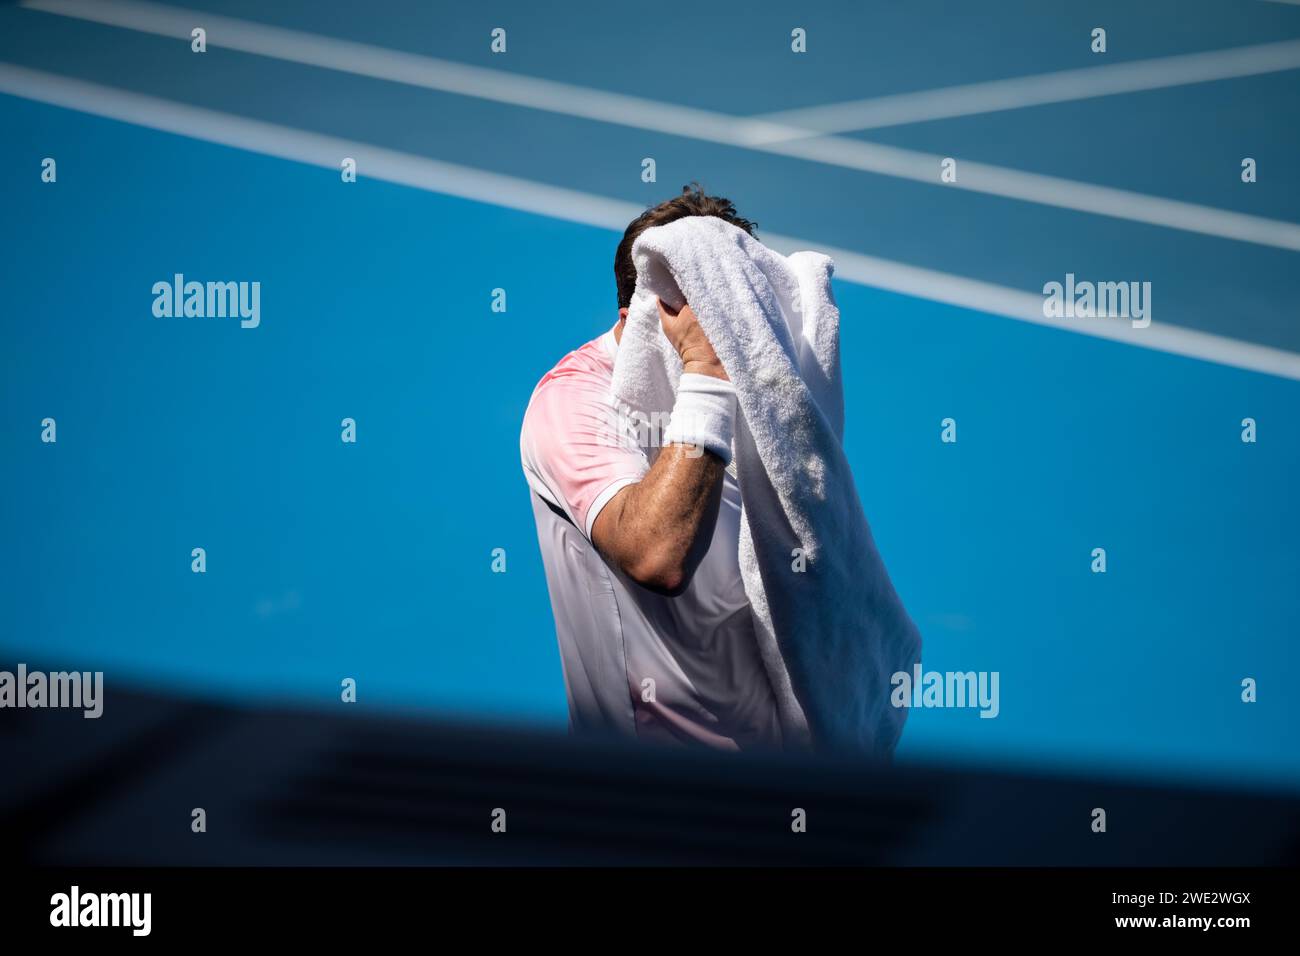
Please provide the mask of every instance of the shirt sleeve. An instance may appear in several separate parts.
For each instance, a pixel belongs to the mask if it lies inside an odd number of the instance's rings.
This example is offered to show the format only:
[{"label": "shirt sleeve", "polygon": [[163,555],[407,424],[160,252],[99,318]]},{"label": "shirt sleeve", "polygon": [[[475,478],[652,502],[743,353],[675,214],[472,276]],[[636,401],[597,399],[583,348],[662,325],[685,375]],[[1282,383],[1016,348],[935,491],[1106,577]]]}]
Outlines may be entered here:
[{"label": "shirt sleeve", "polygon": [[600,510],[623,488],[642,479],[650,467],[645,453],[624,435],[604,381],[577,371],[545,381],[535,393],[525,418],[521,439],[523,465],[530,484],[542,497],[563,510],[588,539]]}]

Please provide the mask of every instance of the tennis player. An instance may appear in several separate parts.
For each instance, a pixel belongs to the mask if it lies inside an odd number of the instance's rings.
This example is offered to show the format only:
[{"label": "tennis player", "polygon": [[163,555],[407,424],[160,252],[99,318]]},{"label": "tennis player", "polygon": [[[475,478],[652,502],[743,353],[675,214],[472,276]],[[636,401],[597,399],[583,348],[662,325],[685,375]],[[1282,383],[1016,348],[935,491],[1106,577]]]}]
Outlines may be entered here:
[{"label": "tennis player", "polygon": [[[754,224],[738,216],[731,201],[688,187],[678,196],[648,210],[630,224],[617,248],[614,264],[618,295],[618,321],[607,332],[566,355],[535,387],[524,419],[521,437],[522,466],[529,485],[560,648],[573,732],[610,734],[675,745],[737,750],[781,747],[781,735],[772,688],[759,654],[738,560],[740,495],[727,448],[736,413],[735,391],[688,304],[675,313],[659,303],[662,328],[684,362],[676,403],[652,465],[644,448],[623,437],[610,395],[614,365],[636,280],[631,245],[644,230],[688,216],[717,216],[752,234]],[[709,420],[712,451],[691,440],[690,422]]]}]

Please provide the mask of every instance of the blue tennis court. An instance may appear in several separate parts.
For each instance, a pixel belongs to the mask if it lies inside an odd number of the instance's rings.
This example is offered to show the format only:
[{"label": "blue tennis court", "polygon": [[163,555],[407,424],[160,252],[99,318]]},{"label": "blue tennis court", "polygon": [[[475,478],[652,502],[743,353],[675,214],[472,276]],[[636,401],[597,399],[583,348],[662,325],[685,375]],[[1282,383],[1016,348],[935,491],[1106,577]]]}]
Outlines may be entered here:
[{"label": "blue tennis court", "polygon": [[[1298,787],[1300,575],[1300,336],[1292,284],[1300,247],[1300,6],[1274,2],[998,3],[999,13],[947,4],[822,4],[801,13],[765,0],[726,12],[673,1],[634,14],[602,4],[441,7],[399,0],[356,6],[209,0],[197,12],[174,4],[41,1],[0,6],[0,187],[5,215],[3,354],[0,646],[6,654],[194,694],[336,703],[340,679],[355,677],[362,705],[563,727],[568,716],[554,630],[518,453],[518,427],[533,384],[561,356],[615,322],[612,257],[622,224],[693,179],[729,198],[770,237],[837,256],[850,459],[880,549],[923,637],[926,669],[1000,673],[1000,714],[920,709],[910,715],[899,757]],[[1034,320],[1044,285],[1070,275],[1099,282],[1150,282],[1150,328]],[[186,279],[260,282],[260,319],[154,317],[153,285]],[[1088,95],[1016,106],[1052,89],[1052,73],[1097,70],[1068,84]],[[206,29],[207,52],[193,53],[189,25]],[[192,549],[206,550],[207,573],[191,573]],[[341,180],[343,158],[357,159],[357,182]],[[940,181],[943,158],[956,159],[956,182]],[[793,29],[806,30],[807,53],[791,52]],[[356,421],[356,444],[339,441],[345,418]],[[1091,51],[1095,27],[1106,29],[1106,53]],[[493,29],[506,30],[506,52],[491,52]],[[1242,702],[1243,680],[1256,681],[1258,701]]]}]

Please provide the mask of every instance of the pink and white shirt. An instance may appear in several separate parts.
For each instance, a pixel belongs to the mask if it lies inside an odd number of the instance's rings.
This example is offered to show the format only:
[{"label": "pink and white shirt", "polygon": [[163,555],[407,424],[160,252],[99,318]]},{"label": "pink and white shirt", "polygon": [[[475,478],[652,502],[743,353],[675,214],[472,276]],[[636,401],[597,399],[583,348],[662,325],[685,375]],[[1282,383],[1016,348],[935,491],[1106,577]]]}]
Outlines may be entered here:
[{"label": "pink and white shirt", "polygon": [[617,343],[613,330],[564,357],[535,387],[520,434],[522,465],[529,486],[560,648],[572,729],[682,744],[700,744],[730,750],[781,746],[781,736],[775,700],[759,654],[738,562],[740,495],[734,476],[726,472],[720,509],[711,544],[684,593],[670,598],[641,587],[606,560],[591,543],[591,530],[600,511],[620,490],[640,480],[650,468],[645,452],[621,437],[610,394]]}]

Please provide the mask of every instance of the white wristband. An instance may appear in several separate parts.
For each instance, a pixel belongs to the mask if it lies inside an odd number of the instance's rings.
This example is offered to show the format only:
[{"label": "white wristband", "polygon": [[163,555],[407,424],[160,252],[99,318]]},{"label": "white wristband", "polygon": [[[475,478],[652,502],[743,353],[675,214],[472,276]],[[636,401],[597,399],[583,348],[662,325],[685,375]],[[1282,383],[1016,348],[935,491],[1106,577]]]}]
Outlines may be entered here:
[{"label": "white wristband", "polygon": [[682,373],[675,402],[668,427],[662,435],[662,445],[674,443],[698,447],[717,455],[726,464],[730,463],[737,405],[735,387],[727,380],[695,373]]}]

